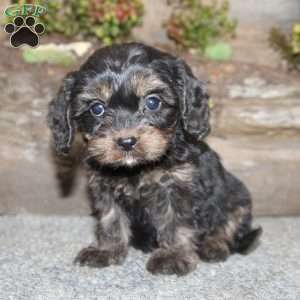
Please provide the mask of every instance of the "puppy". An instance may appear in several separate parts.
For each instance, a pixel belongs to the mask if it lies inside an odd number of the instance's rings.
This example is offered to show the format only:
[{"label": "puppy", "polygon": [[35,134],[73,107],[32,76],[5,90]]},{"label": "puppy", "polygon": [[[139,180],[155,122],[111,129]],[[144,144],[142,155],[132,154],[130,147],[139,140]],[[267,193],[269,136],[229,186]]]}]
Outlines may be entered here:
[{"label": "puppy", "polygon": [[200,260],[209,261],[223,261],[232,253],[246,253],[256,242],[262,228],[252,229],[251,200],[249,193],[241,182],[224,169],[218,156],[203,140],[209,132],[209,117],[208,98],[203,83],[197,79],[184,61],[151,47],[135,43],[130,43],[103,48],[95,52],[79,70],[67,76],[57,96],[49,105],[48,123],[53,136],[53,150],[57,164],[63,167],[58,170],[58,177],[63,184],[72,183],[79,152],[87,171],[88,179],[88,191],[93,215],[96,219],[96,243],[82,250],[75,259],[77,264],[100,268],[124,262],[130,245],[147,252],[152,252],[146,268],[153,274],[171,274],[184,275],[194,270]]}]

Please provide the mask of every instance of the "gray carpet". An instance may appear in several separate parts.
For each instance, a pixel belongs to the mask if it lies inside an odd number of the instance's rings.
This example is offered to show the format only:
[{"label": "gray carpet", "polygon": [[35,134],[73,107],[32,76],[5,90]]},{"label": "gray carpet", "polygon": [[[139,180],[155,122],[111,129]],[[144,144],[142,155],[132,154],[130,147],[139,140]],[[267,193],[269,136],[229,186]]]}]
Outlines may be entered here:
[{"label": "gray carpet", "polygon": [[77,252],[92,241],[92,222],[90,218],[70,217],[50,217],[28,216],[0,216],[0,299],[11,300],[48,300],[89,299],[126,300],[145,300],[162,299],[199,300],[203,299],[214,300],[239,300],[266,299],[279,300],[300,299],[300,218],[262,219],[255,220],[264,227],[264,233],[261,245],[253,254],[244,257],[237,254],[224,263],[212,264],[203,263],[199,265],[197,271],[185,277],[167,276],[154,276],[146,272],[144,267],[148,256],[132,249],[124,265],[105,268],[100,270],[73,266],[72,261]]}]

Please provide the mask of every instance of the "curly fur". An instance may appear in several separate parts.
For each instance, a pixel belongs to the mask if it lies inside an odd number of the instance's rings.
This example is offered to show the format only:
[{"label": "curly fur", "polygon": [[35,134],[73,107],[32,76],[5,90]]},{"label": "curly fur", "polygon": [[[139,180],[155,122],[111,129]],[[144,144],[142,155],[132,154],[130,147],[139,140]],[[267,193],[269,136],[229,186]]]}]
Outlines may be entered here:
[{"label": "curly fur", "polygon": [[[56,98],[52,100],[49,107],[48,122],[52,132],[54,153],[59,165],[63,164],[64,169],[74,170],[77,161],[74,157],[79,154],[74,149],[75,136],[80,136],[81,142],[80,152],[88,175],[88,191],[93,215],[97,221],[96,234],[97,242],[81,251],[75,259],[79,264],[100,267],[122,263],[125,259],[130,245],[148,252],[153,252],[147,264],[147,269],[154,274],[171,274],[184,275],[194,270],[200,260],[211,261],[225,260],[232,252],[245,253],[253,246],[261,232],[261,228],[251,229],[251,199],[248,191],[240,181],[224,169],[218,156],[203,140],[209,132],[209,118],[208,97],[203,83],[196,78],[184,61],[153,48],[140,44],[132,43],[103,48],[95,52],[79,70],[67,76]],[[146,111],[145,100],[149,94],[154,94],[161,99],[161,107],[156,111]],[[117,139],[130,137],[136,137],[137,144],[130,152],[118,148]],[[101,102],[105,107],[104,115],[98,117],[92,114],[90,109],[94,102]],[[64,178],[74,176],[75,172],[58,172],[58,178],[64,182],[69,182]]]}]

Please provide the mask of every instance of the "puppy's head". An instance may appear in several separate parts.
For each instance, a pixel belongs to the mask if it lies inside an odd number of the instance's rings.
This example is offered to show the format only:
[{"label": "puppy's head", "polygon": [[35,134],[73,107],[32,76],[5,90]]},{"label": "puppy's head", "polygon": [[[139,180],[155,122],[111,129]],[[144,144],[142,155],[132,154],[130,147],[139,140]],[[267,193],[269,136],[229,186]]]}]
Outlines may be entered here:
[{"label": "puppy's head", "polygon": [[209,131],[207,96],[203,90],[203,84],[194,77],[189,67],[181,60],[153,48],[139,44],[132,43],[103,48],[97,51],[78,71],[68,75],[56,98],[52,100],[49,106],[48,118],[56,150],[59,154],[66,154],[70,151],[74,137],[76,131],[82,134],[87,144],[88,155],[104,165],[121,166],[132,166],[158,160],[164,155],[171,146],[179,131],[195,140],[203,138]]}]

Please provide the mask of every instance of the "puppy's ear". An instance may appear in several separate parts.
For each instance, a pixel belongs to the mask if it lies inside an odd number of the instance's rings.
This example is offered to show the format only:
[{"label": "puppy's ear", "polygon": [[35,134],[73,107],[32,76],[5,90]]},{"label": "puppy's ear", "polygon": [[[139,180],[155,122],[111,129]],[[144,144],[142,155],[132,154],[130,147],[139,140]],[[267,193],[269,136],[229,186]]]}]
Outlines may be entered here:
[{"label": "puppy's ear", "polygon": [[179,76],[179,81],[180,97],[179,102],[181,118],[182,125],[184,130],[188,135],[194,139],[199,140],[205,138],[208,134],[210,130],[209,117],[209,107],[208,103],[209,97],[205,90],[204,83],[197,79],[193,74],[189,66],[182,60],[178,60]]},{"label": "puppy's ear", "polygon": [[48,114],[48,125],[52,132],[53,143],[54,149],[58,154],[65,155],[69,153],[74,137],[74,122],[71,118],[70,104],[71,100],[72,90],[74,85],[75,79],[75,73],[70,73],[64,78],[63,83],[58,93],[54,99],[49,103]]}]

